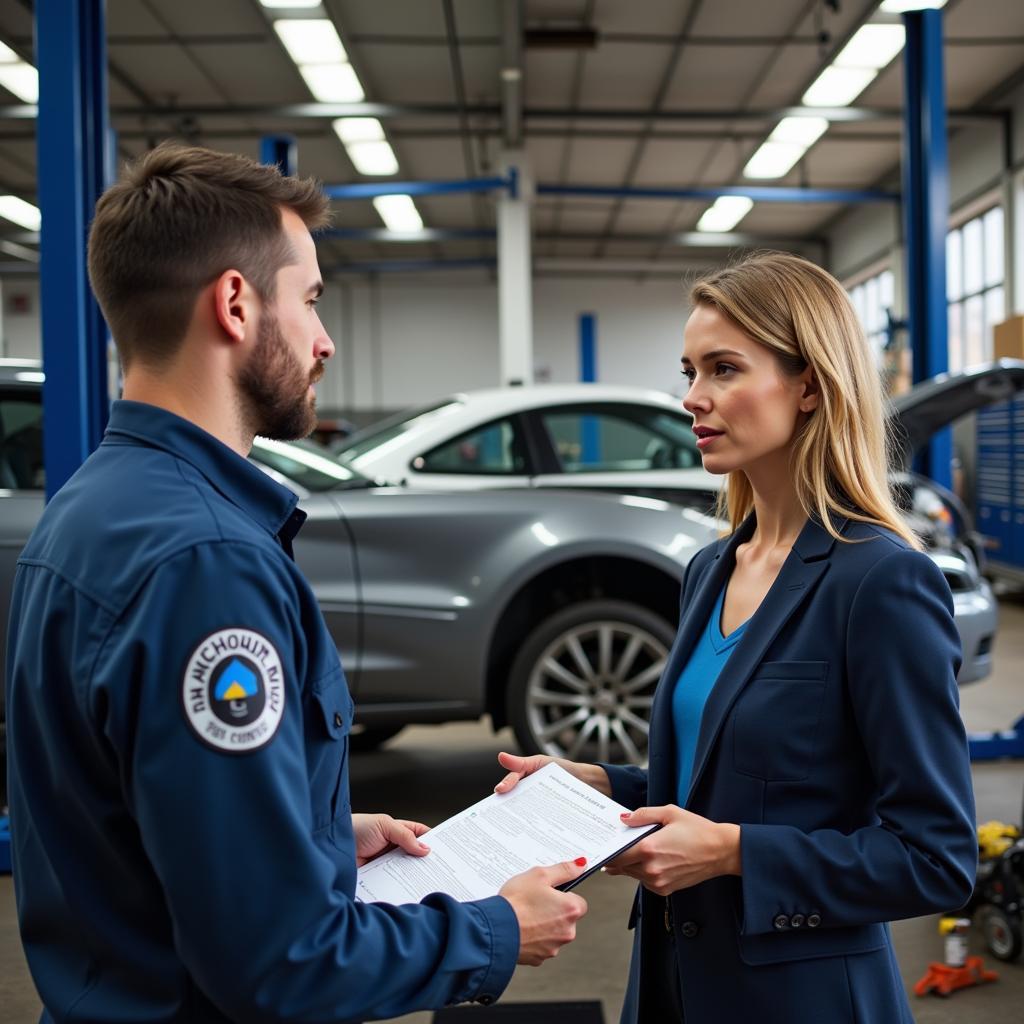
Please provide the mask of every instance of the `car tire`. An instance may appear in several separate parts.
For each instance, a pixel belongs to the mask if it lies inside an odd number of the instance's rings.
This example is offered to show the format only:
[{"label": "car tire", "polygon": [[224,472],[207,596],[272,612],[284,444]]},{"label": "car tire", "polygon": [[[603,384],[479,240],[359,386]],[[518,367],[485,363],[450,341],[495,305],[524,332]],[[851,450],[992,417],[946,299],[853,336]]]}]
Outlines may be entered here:
[{"label": "car tire", "polygon": [[1000,960],[1008,962],[1018,959],[1024,947],[1024,938],[1020,919],[1010,916],[1000,907],[990,906],[984,909],[981,923],[986,945],[993,956]]},{"label": "car tire", "polygon": [[666,620],[641,605],[616,600],[594,600],[575,604],[544,620],[528,635],[512,666],[507,691],[507,715],[523,753],[541,753],[578,760],[646,765],[651,702],[674,639],[674,629]]},{"label": "car tire", "polygon": [[349,748],[352,752],[361,753],[374,751],[402,731],[404,725],[357,726],[350,732],[349,741]]}]

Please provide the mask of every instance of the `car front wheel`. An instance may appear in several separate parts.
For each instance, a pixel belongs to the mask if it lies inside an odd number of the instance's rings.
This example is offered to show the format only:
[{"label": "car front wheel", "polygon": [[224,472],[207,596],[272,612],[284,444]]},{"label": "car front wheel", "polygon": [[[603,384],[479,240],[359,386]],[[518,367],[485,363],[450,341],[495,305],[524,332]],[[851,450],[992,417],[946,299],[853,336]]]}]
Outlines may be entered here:
[{"label": "car front wheel", "polygon": [[507,714],[522,750],[578,760],[646,765],[649,724],[653,694],[664,669],[675,633],[670,623],[638,604],[609,600],[593,600],[571,606],[541,623],[530,633],[513,664],[507,695]]}]

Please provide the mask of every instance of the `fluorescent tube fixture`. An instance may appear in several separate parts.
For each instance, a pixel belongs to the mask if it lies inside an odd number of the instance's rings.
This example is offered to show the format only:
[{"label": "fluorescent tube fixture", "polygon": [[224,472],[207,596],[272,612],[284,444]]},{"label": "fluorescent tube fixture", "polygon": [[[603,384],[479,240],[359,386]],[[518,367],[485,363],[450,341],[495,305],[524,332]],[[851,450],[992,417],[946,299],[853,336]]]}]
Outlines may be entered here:
[{"label": "fluorescent tube fixture", "polygon": [[821,117],[811,117],[793,116],[783,118],[769,136],[769,140],[774,142],[799,144],[804,147],[809,147],[821,137],[827,130],[829,126],[828,119]]},{"label": "fluorescent tube fixture", "polygon": [[806,151],[807,147],[794,143],[775,142],[770,140],[762,144],[746,164],[742,172],[745,177],[755,179],[771,179],[783,177],[796,164]]},{"label": "fluorescent tube fixture", "polygon": [[0,41],[0,63],[6,64],[17,63],[22,59],[8,46]]},{"label": "fluorescent tube fixture", "polygon": [[346,144],[346,151],[357,172],[363,175],[392,175],[397,173],[399,168],[397,160],[391,147],[387,141],[365,141]]},{"label": "fluorescent tube fixture", "polygon": [[415,233],[423,230],[423,222],[410,196],[403,194],[378,196],[373,199],[373,205],[389,230],[400,233]]},{"label": "fluorescent tube fixture", "polygon": [[902,14],[908,11],[928,9],[942,9],[948,0],[883,0],[879,10],[888,13]]},{"label": "fluorescent tube fixture", "polygon": [[315,8],[320,6],[320,0],[260,0],[260,2],[265,8],[274,9],[306,9]]},{"label": "fluorescent tube fixture", "polygon": [[376,142],[385,141],[385,134],[380,121],[376,118],[358,117],[351,117],[347,118],[339,118],[333,121],[333,128],[340,141],[347,146],[352,143],[361,142]]},{"label": "fluorescent tube fixture", "polygon": [[299,66],[299,71],[313,95],[319,102],[336,103],[361,102],[366,97],[354,69],[350,64],[305,65]]},{"label": "fluorescent tube fixture", "polygon": [[851,68],[880,70],[889,64],[905,45],[905,30],[903,24],[864,24],[854,35],[833,61],[833,66],[837,68]]},{"label": "fluorescent tube fixture", "polygon": [[41,213],[37,207],[13,195],[2,195],[0,199],[0,216],[30,231],[39,231],[41,224]]},{"label": "fluorescent tube fixture", "polygon": [[34,104],[38,102],[38,73],[36,68],[26,63],[19,61],[15,63],[0,63],[0,84],[27,104]]},{"label": "fluorescent tube fixture", "polygon": [[278,19],[273,22],[274,28],[292,59],[298,65],[310,65],[343,63],[347,61],[347,56],[333,23],[328,19]]},{"label": "fluorescent tube fixture", "polygon": [[722,196],[717,199],[713,205],[706,210],[698,222],[697,230],[707,232],[727,232],[732,230],[735,226],[749,211],[753,205],[753,201],[745,196]]},{"label": "fluorescent tube fixture", "polygon": [[836,107],[848,105],[858,96],[877,75],[877,71],[867,68],[841,68],[830,66],[826,67],[802,97],[802,103],[809,106]]}]

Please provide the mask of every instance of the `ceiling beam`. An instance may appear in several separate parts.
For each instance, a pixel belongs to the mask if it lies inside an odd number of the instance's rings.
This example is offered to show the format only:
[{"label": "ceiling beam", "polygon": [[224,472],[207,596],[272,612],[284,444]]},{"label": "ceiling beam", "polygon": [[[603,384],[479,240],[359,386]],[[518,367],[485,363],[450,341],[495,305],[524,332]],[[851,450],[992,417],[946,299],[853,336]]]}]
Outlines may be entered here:
[{"label": "ceiling beam", "polygon": [[[263,117],[330,120],[339,117],[367,116],[382,119],[448,117],[457,118],[461,113],[457,104],[328,103],[310,102],[287,104],[184,105],[178,106],[157,105],[113,106],[110,115],[119,118],[143,117],[179,119],[185,117]],[[694,121],[737,122],[777,120],[789,116],[825,117],[834,122],[858,123],[879,120],[902,120],[901,109],[853,107],[829,108],[793,105],[737,111],[700,108],[651,109],[526,107],[523,112],[525,120],[566,120],[664,122]],[[973,108],[948,110],[949,119],[959,121],[1000,120],[1005,112],[997,109]],[[0,120],[34,120],[37,109],[35,104],[0,105]],[[464,107],[467,116],[500,120],[502,111],[499,105],[475,104]]]}]

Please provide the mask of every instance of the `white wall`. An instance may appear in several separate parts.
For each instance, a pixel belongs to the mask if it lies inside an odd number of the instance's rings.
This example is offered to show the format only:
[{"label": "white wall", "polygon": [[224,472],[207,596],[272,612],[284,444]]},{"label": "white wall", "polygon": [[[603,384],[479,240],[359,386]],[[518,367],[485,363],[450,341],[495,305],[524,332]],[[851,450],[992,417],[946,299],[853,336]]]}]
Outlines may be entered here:
[{"label": "white wall", "polygon": [[[434,400],[454,391],[493,386],[499,382],[497,287],[485,274],[473,271],[440,279],[432,274],[379,278],[375,287],[360,282],[329,284],[322,308],[323,320],[339,351],[329,366],[320,394],[320,406],[352,410],[393,409]],[[682,330],[686,314],[685,285],[681,279],[551,278],[534,278],[534,365],[539,381],[568,382],[579,380],[579,314],[592,312],[596,319],[597,376],[600,381],[678,390]]]},{"label": "white wall", "polygon": [[38,278],[13,276],[0,281],[0,356],[11,358],[40,358],[40,330],[39,287]]}]

